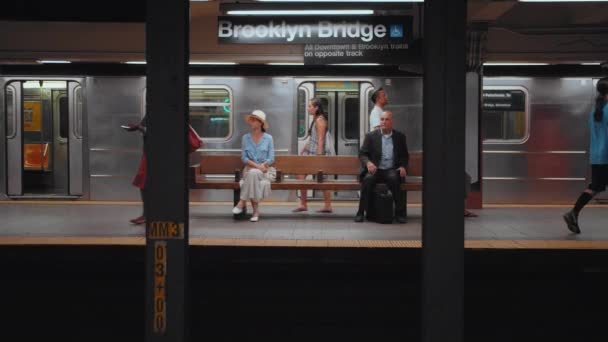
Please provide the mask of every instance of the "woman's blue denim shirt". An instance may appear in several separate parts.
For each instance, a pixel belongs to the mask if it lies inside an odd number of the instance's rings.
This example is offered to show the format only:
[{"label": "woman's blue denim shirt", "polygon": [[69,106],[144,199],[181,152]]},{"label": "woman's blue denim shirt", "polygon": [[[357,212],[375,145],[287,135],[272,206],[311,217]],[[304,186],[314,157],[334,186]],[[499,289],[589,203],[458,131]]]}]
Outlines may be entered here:
[{"label": "woman's blue denim shirt", "polygon": [[266,162],[267,165],[272,165],[274,162],[274,152],[273,139],[270,134],[264,133],[258,144],[256,145],[252,138],[250,133],[246,133],[242,138],[242,159],[243,163],[247,163],[250,160],[254,161],[257,165]]}]

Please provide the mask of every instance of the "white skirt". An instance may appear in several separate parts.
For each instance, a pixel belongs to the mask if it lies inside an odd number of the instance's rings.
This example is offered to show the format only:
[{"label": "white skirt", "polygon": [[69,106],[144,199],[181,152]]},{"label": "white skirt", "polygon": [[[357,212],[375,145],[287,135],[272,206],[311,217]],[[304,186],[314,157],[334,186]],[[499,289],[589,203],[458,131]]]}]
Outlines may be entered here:
[{"label": "white skirt", "polygon": [[276,170],[270,166],[265,174],[261,170],[247,167],[245,167],[242,179],[240,181],[240,187],[241,191],[240,196],[240,200],[251,200],[258,202],[270,196],[271,190],[271,181],[275,179],[276,175]]}]

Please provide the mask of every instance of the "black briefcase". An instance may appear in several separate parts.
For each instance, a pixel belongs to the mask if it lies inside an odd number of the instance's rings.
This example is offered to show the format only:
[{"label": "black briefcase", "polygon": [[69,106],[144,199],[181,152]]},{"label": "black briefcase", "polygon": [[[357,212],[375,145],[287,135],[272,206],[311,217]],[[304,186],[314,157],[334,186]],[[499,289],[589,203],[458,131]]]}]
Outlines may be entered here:
[{"label": "black briefcase", "polygon": [[388,188],[386,184],[377,184],[372,192],[372,195],[369,203],[367,219],[379,223],[389,224],[392,223],[394,214],[393,197],[392,193]]}]

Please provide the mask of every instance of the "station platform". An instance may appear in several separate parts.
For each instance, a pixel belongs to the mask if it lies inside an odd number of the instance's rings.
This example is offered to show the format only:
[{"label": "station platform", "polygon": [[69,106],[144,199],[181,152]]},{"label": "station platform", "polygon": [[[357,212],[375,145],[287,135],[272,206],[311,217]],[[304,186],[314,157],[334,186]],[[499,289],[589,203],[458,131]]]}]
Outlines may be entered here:
[{"label": "station platform", "polygon": [[[408,223],[403,224],[353,223],[357,202],[337,202],[333,204],[334,213],[328,214],[315,213],[321,203],[311,203],[308,212],[291,213],[297,203],[285,202],[264,203],[261,208],[260,221],[256,223],[234,220],[230,211],[232,204],[225,202],[195,202],[190,205],[190,244],[201,246],[265,246],[288,247],[352,247],[375,248],[421,248],[422,215],[420,205],[409,205]],[[145,245],[144,226],[131,225],[128,220],[139,215],[141,211],[141,202],[41,201],[1,201],[0,206],[0,215],[3,219],[0,235],[0,245]],[[582,233],[578,235],[571,234],[566,228],[561,216],[569,206],[534,206],[494,205],[475,211],[480,216],[465,219],[465,248],[476,249],[608,249],[608,205],[591,205],[585,208],[580,217]]]}]

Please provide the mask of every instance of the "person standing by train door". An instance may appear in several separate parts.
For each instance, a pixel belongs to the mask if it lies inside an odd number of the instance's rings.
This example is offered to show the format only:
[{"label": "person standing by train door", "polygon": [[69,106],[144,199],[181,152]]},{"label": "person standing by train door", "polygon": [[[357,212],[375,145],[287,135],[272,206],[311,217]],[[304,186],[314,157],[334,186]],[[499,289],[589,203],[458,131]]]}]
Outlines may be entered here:
[{"label": "person standing by train door", "polygon": [[563,216],[569,230],[578,235],[581,231],[578,224],[578,217],[581,210],[596,194],[605,190],[608,184],[608,82],[608,78],[604,78],[599,80],[596,87],[598,94],[594,109],[590,114],[589,122],[590,130],[590,160],[592,175],[591,182],[577,200],[572,210],[568,211]]},{"label": "person standing by train door", "polygon": [[388,98],[384,89],[381,87],[374,92],[371,97],[371,100],[375,105],[370,114],[369,119],[369,130],[372,131],[379,128],[381,123],[380,124],[380,119],[384,111],[384,107],[388,104]]}]

